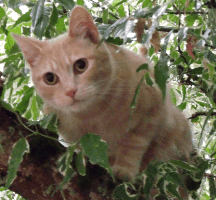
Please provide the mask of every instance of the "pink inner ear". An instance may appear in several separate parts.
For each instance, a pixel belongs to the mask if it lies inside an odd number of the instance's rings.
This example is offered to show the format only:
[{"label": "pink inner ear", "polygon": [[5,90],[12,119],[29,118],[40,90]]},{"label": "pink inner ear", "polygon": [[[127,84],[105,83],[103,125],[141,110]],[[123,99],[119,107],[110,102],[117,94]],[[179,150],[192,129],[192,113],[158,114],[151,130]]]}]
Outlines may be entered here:
[{"label": "pink inner ear", "polygon": [[84,8],[80,6],[78,6],[73,9],[70,17],[69,34],[70,37],[75,37],[84,36],[84,37],[89,39],[94,43],[99,43],[99,34],[97,29],[91,16],[88,11]]}]

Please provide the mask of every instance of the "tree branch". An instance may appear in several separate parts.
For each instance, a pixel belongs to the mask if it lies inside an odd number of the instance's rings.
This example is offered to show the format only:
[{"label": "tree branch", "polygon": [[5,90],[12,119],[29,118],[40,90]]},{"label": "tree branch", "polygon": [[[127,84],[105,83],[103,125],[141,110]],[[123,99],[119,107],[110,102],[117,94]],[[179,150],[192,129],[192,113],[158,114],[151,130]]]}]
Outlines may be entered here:
[{"label": "tree branch", "polygon": [[[194,119],[199,116],[207,116],[208,114],[208,112],[197,112],[193,114],[192,115],[192,116],[187,119]],[[212,112],[210,116],[216,116],[216,112]]]}]

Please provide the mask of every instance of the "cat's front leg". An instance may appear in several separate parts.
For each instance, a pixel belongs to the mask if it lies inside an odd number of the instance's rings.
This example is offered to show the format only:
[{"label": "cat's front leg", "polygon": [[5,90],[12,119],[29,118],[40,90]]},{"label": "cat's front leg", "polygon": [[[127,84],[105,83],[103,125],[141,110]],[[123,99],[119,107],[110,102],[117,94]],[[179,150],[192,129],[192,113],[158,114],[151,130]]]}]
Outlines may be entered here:
[{"label": "cat's front leg", "polygon": [[127,135],[119,144],[119,146],[117,151],[117,155],[113,166],[112,167],[114,173],[116,177],[117,177],[124,180],[133,180],[138,172],[139,172],[140,164],[144,153],[145,153],[151,142],[153,134],[143,135],[133,133]]}]

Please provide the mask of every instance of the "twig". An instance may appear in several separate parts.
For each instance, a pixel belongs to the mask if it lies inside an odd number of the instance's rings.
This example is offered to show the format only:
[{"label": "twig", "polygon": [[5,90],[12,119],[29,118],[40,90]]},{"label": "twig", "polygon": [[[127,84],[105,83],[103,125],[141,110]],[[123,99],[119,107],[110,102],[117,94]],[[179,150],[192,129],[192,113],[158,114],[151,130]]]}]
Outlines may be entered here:
[{"label": "twig", "polygon": [[[194,119],[199,116],[207,116],[208,114],[208,112],[199,112],[192,114],[192,116],[187,119]],[[216,112],[212,112],[210,116],[216,116]]]}]

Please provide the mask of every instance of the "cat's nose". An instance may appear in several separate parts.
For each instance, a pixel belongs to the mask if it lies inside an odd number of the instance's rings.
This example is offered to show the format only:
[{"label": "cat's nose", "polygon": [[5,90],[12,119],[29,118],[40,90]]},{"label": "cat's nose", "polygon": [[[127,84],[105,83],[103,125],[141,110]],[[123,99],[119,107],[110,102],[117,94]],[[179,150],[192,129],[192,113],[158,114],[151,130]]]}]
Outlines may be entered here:
[{"label": "cat's nose", "polygon": [[66,92],[65,94],[68,96],[72,98],[74,98],[75,95],[77,90],[76,89],[72,89],[72,90]]}]

